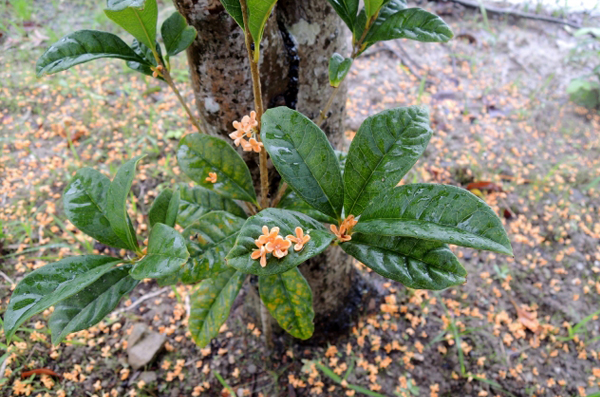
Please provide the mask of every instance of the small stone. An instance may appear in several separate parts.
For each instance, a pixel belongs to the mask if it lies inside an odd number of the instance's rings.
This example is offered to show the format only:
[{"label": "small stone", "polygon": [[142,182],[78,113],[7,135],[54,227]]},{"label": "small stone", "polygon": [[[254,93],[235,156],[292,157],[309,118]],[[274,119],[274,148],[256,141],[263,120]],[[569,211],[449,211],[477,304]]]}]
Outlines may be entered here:
[{"label": "small stone", "polygon": [[127,340],[128,350],[136,344],[148,330],[148,326],[144,323],[137,323],[135,324],[134,324],[133,328]]},{"label": "small stone", "polygon": [[128,362],[135,371],[141,368],[152,362],[158,353],[164,346],[166,342],[166,337],[160,333],[154,332],[150,332],[134,346],[128,347]]},{"label": "small stone", "polygon": [[256,365],[252,364],[251,364],[249,365],[248,365],[247,369],[248,373],[253,374],[257,372],[257,368]]}]

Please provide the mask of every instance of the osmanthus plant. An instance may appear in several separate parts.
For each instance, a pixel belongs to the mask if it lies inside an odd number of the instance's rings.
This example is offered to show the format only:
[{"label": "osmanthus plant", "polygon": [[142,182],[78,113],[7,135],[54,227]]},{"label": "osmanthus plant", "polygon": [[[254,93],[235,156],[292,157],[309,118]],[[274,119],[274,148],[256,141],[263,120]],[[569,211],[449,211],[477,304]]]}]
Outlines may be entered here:
[{"label": "osmanthus plant", "polygon": [[[255,111],[235,123],[230,142],[204,134],[171,80],[169,58],[189,46],[196,33],[177,12],[163,23],[161,30],[166,56],[156,38],[157,13],[155,0],[109,0],[106,15],[135,37],[131,47],[109,32],[81,31],[68,35],[50,48],[38,61],[38,74],[54,73],[99,57],[121,58],[133,69],[166,81],[175,91],[199,132],[182,137],[177,153],[178,164],[196,186],[182,184],[160,192],[148,214],[151,229],[146,247],[141,248],[127,211],[127,199],[140,156],[127,161],[112,180],[90,168],[79,169],[66,188],[63,197],[66,216],[79,229],[101,243],[130,252],[124,258],[90,255],[68,258],[33,271],[22,280],[15,289],[4,318],[4,332],[9,339],[21,324],[36,314],[54,305],[50,326],[54,344],[64,339],[68,334],[94,325],[115,308],[120,299],[144,279],[157,279],[160,284],[199,284],[191,294],[190,332],[199,346],[205,346],[217,335],[248,275],[257,275],[260,296],[269,312],[289,334],[304,340],[314,333],[311,289],[297,267],[335,244],[377,273],[412,288],[437,290],[464,283],[467,273],[447,244],[476,248],[512,255],[510,242],[496,213],[475,195],[457,187],[432,184],[399,184],[423,153],[433,133],[427,110],[415,106],[387,110],[367,118],[356,134],[347,153],[335,152],[320,126],[331,107],[331,98],[316,123],[292,108],[279,107],[264,111],[258,69],[262,32],[276,0],[221,0],[226,9],[244,31],[255,96]],[[334,53],[329,64],[332,99],[355,59],[369,46],[384,39],[407,38],[427,42],[443,42],[452,38],[452,31],[440,18],[420,8],[408,8],[402,0],[366,0],[359,13],[358,0],[328,0],[353,33],[353,50],[348,58]],[[256,193],[250,171],[235,147],[258,154],[260,161],[260,194]],[[269,197],[267,155],[282,179],[275,197]]]}]

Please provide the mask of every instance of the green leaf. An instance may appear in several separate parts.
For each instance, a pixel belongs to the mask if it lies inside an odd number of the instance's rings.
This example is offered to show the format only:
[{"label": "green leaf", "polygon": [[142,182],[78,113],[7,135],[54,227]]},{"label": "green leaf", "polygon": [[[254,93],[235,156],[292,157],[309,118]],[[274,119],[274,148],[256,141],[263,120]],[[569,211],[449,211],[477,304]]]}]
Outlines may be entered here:
[{"label": "green leaf", "polygon": [[210,190],[199,186],[191,187],[185,184],[179,184],[181,196],[179,211],[176,222],[185,228],[197,221],[202,216],[212,211],[225,211],[241,218],[247,218],[246,214],[242,208],[232,200],[222,196]]},{"label": "green leaf", "polygon": [[409,8],[398,11],[382,20],[377,19],[382,23],[375,23],[371,28],[366,38],[365,42],[370,44],[381,41],[404,38],[424,42],[446,42],[453,38],[453,33],[449,26],[438,16],[420,8]]},{"label": "green leaf", "polygon": [[227,12],[236,22],[244,31],[244,26],[243,15],[240,4],[239,0],[221,0],[221,2]]},{"label": "green leaf", "polygon": [[276,207],[279,208],[300,212],[311,217],[321,222],[333,224],[337,224],[337,220],[322,213],[316,210],[311,206],[307,203],[292,190],[288,189],[287,193],[286,193]]},{"label": "green leaf", "polygon": [[340,167],[334,151],[322,130],[308,118],[297,111],[284,107],[278,107],[267,111],[262,118],[261,136],[265,147],[269,154],[276,169],[292,189],[309,204],[326,215],[338,219],[341,214],[344,197],[344,190]]},{"label": "green leaf", "polygon": [[[262,39],[264,28],[268,19],[277,0],[247,0],[249,25],[249,29],[255,44],[255,48],[259,48],[260,43]],[[234,19],[243,30],[244,28],[243,16],[239,0],[221,0],[221,2],[227,11]]]},{"label": "green leaf", "polygon": [[156,39],[156,30],[158,13],[156,0],[108,0],[105,12],[108,18],[115,22],[142,43],[151,49],[155,45]]},{"label": "green leaf", "polygon": [[380,275],[399,282],[410,288],[419,289],[441,290],[451,286],[463,284],[466,280],[467,273],[456,257],[451,251],[446,244],[406,237],[391,237],[353,233],[351,241],[340,244],[342,248],[349,254],[354,257]]},{"label": "green leaf", "polygon": [[[145,75],[150,76],[154,78],[154,72],[153,67],[156,67],[158,64],[151,49],[144,44],[140,42],[136,39],[134,39],[131,47],[135,52],[144,62],[140,62],[128,61],[127,64],[128,67],[136,71]],[[159,59],[163,65],[165,64],[160,46],[157,42],[155,46]],[[157,76],[156,78],[160,80],[165,81],[163,77]]]},{"label": "green leaf", "polygon": [[87,287],[113,268],[121,260],[114,258],[96,255],[81,256],[66,258],[53,264],[49,264],[30,273],[19,282],[12,295],[4,316],[4,330],[6,338],[10,340],[16,329],[28,319],[37,314]]},{"label": "green leaf", "polygon": [[[226,257],[227,264],[245,273],[260,275],[270,275],[283,273],[299,265],[305,261],[323,252],[335,237],[317,221],[301,213],[280,209],[268,208],[249,218],[242,228],[238,236],[234,247]],[[301,227],[305,235],[309,234],[311,238],[301,251],[297,252],[291,246],[286,257],[279,259],[269,254],[266,267],[261,267],[258,260],[251,259],[252,252],[257,249],[255,241],[261,235],[263,226],[280,228],[279,234],[284,238],[288,235],[295,235],[295,227]]]},{"label": "green leaf", "polygon": [[179,190],[173,191],[167,188],[159,194],[153,203],[148,213],[150,226],[152,227],[157,223],[162,223],[173,228],[178,214],[180,202],[180,194]]},{"label": "green leaf", "polygon": [[148,213],[148,217],[151,229],[156,223],[168,224],[166,222],[167,214],[171,200],[173,196],[173,190],[167,188],[162,191],[156,198],[153,203]]},{"label": "green leaf", "polygon": [[82,30],[70,34],[64,37],[50,47],[38,60],[36,66],[36,73],[38,77],[48,74],[51,74],[66,70],[76,65],[101,58],[116,58],[134,62],[141,62],[140,57],[122,40],[117,36],[106,32],[91,30]]},{"label": "green leaf", "polygon": [[261,43],[265,25],[277,0],[248,0],[249,18],[250,31],[252,35],[255,44],[255,48],[260,48],[260,43]]},{"label": "green leaf", "polygon": [[236,238],[240,230],[245,223],[244,219],[240,218],[222,211],[215,211],[201,217],[198,221],[185,229],[183,235],[187,242],[190,254],[190,258],[182,270],[181,279],[183,283],[190,284],[194,284],[200,281],[213,276],[229,268],[224,260],[226,256],[234,246]]},{"label": "green leaf", "polygon": [[118,248],[128,248],[128,245],[122,241],[112,229],[107,216],[107,194],[111,182],[108,178],[96,170],[89,168],[79,169],[65,189],[63,196],[63,204],[65,213],[68,219],[79,229],[101,243],[110,246]]},{"label": "green leaf", "polygon": [[52,335],[52,344],[57,345],[69,334],[91,327],[99,322],[107,315],[115,309],[122,297],[131,292],[138,282],[129,276],[130,264],[112,269],[97,280],[77,293],[55,305],[55,309],[49,321],[49,325]]},{"label": "green leaf", "polygon": [[128,215],[126,206],[128,197],[135,173],[136,166],[143,156],[138,156],[128,161],[121,166],[109,187],[107,198],[107,217],[113,230],[122,241],[126,242],[128,248],[135,251],[139,249],[134,229]]},{"label": "green leaf", "polygon": [[168,56],[174,56],[188,48],[192,44],[196,37],[197,33],[195,28],[188,25],[184,17],[179,12],[175,11],[171,16],[164,21],[161,27],[161,33]]},{"label": "green leaf", "polygon": [[348,27],[352,31],[354,31],[354,25],[356,20],[359,4],[359,0],[328,0],[336,12]]},{"label": "green leaf", "polygon": [[[380,10],[377,17],[371,26],[370,32],[371,31],[382,24],[388,18],[392,15],[399,11],[407,8],[405,0],[386,0],[384,6]],[[360,39],[363,35],[364,30],[367,24],[367,17],[364,7],[360,12],[358,16],[355,24],[354,35],[355,40]],[[374,43],[371,43],[366,45],[364,49]],[[368,35],[364,38],[367,39]]]},{"label": "green leaf", "polygon": [[268,276],[259,276],[259,287],[260,297],[271,314],[277,321],[282,328],[296,338],[305,340],[311,337],[314,331],[314,327],[313,320],[315,315],[312,304],[312,291],[308,283],[296,267],[284,273]]},{"label": "green leaf", "polygon": [[368,18],[374,15],[379,11],[382,6],[384,2],[384,0],[366,0],[364,1],[365,5],[365,10]]},{"label": "green leaf", "polygon": [[217,336],[221,327],[228,318],[232,305],[240,290],[246,275],[233,269],[229,269],[214,277],[203,281],[192,295],[191,300],[191,311],[189,319],[189,330],[195,342],[202,348],[209,344],[212,339]]},{"label": "green leaf", "polygon": [[412,107],[387,110],[366,119],[359,129],[350,146],[344,172],[345,194],[344,206],[346,215],[353,215],[358,217],[369,204],[380,194],[396,186],[404,176],[414,165],[424,152],[433,133],[429,126],[429,112],[424,108],[413,106]]},{"label": "green leaf", "polygon": [[345,58],[341,55],[335,52],[330,59],[329,66],[329,79],[331,87],[338,87],[345,78],[349,71],[351,67],[353,62],[353,58]]},{"label": "green leaf", "polygon": [[486,203],[468,191],[453,186],[430,184],[415,184],[396,187],[379,197],[364,211],[354,229],[355,232],[380,235],[413,237],[497,252],[503,254],[512,255],[511,244],[499,218]]},{"label": "green leaf", "polygon": [[[182,138],[177,154],[178,162],[185,174],[198,184],[206,188],[211,189],[227,197],[251,202],[256,204],[256,196],[250,172],[245,162],[232,146],[222,139],[204,134],[194,133]],[[206,179],[211,171],[217,174],[217,182],[213,184]]]},{"label": "green leaf", "polygon": [[158,222],[152,229],[149,237],[147,254],[139,261],[134,266],[130,274],[134,279],[141,280],[147,278],[161,278],[178,271],[186,262],[189,257],[185,239],[173,228]]}]

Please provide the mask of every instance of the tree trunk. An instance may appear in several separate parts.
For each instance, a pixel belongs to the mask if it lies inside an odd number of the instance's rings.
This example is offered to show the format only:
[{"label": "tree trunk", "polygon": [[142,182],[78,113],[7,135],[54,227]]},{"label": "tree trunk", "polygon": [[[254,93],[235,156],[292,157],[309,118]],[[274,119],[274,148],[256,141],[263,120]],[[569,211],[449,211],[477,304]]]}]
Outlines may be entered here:
[{"label": "tree trunk", "polygon": [[[279,0],[274,11],[267,24],[261,48],[262,61],[260,65],[264,104],[269,107],[286,106],[296,109],[313,120],[318,117],[332,91],[328,78],[329,57],[335,52],[347,55],[349,51],[345,28],[329,4],[323,0]],[[249,113],[254,107],[250,70],[242,31],[232,18],[227,15],[219,0],[174,0],[176,7],[198,31],[198,37],[187,52],[196,103],[205,129],[209,134],[227,137],[232,129],[232,122]],[[334,247],[299,267],[313,289],[316,329],[323,332],[336,331],[349,324],[347,300],[349,294],[357,294],[353,289],[356,273],[351,260],[339,247]],[[344,150],[344,124],[347,89],[343,86],[329,111],[328,118],[323,127],[334,147]],[[246,155],[246,160],[256,174],[257,159]]]}]

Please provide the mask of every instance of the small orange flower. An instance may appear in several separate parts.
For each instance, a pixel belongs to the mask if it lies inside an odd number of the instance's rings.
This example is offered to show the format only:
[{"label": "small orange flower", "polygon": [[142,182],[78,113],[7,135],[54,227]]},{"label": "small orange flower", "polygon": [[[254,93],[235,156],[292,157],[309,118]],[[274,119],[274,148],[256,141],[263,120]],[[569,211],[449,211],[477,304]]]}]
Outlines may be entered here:
[{"label": "small orange flower", "polygon": [[285,238],[293,243],[295,243],[294,248],[295,251],[299,251],[303,249],[303,246],[311,239],[310,235],[304,235],[302,228],[296,226],[295,230],[296,236],[290,235],[289,235]]},{"label": "small orange flower", "polygon": [[339,228],[335,225],[330,226],[331,231],[334,233],[341,242],[346,242],[351,240],[352,229],[358,222],[353,215],[349,215],[340,225]]},{"label": "small orange flower", "polygon": [[248,152],[253,151],[257,153],[258,153],[262,150],[263,144],[262,142],[258,142],[255,138],[250,138],[249,141],[241,140],[241,143],[243,150]]},{"label": "small orange flower", "polygon": [[249,137],[251,136],[252,130],[258,126],[258,122],[256,119],[257,115],[255,111],[251,111],[250,116],[247,115],[242,118],[241,122],[237,121],[233,121],[233,127],[237,130],[244,133]]},{"label": "small orange flower", "polygon": [[245,132],[243,131],[237,130],[228,135],[230,136],[230,138],[234,140],[234,144],[238,147],[239,147],[241,143],[242,145],[246,143],[247,143],[244,138],[245,134]]},{"label": "small orange flower", "polygon": [[266,243],[265,247],[268,252],[273,254],[276,257],[280,259],[284,257],[288,254],[288,250],[292,243],[291,241],[287,240],[280,236],[277,236],[274,241]]},{"label": "small orange flower", "polygon": [[254,261],[260,258],[260,264],[262,268],[266,267],[267,261],[266,257],[267,253],[266,247],[264,246],[259,246],[261,247],[257,249],[252,252],[251,257]]},{"label": "small orange flower", "polygon": [[217,182],[217,174],[214,172],[209,172],[209,177],[207,177],[204,181],[213,183],[213,184]]},{"label": "small orange flower", "polygon": [[269,232],[269,228],[266,225],[262,227],[263,236],[262,234],[256,241],[255,239],[255,245],[256,243],[257,247],[261,247],[269,242],[271,242],[275,240],[275,239],[278,235],[280,230],[279,227],[273,227]]}]

